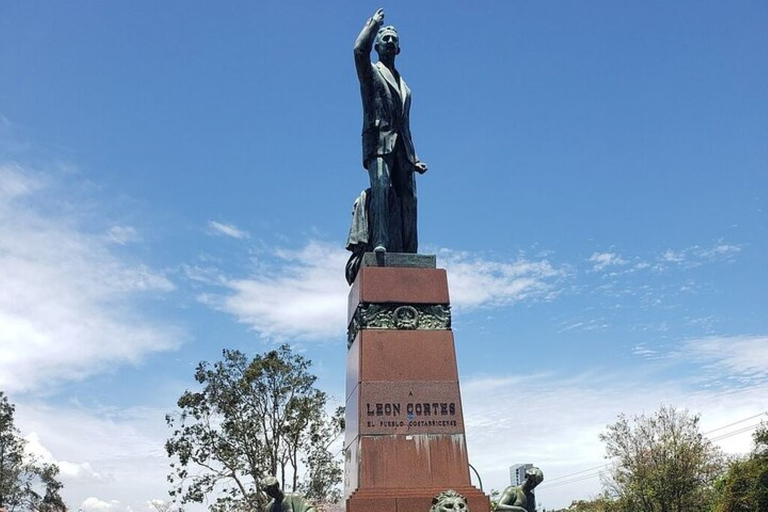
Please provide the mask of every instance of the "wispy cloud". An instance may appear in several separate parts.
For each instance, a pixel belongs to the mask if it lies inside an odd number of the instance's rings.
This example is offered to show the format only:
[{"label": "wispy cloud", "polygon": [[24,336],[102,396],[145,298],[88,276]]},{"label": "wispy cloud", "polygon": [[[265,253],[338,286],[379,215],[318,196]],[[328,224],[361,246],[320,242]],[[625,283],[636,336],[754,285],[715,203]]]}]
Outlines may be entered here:
[{"label": "wispy cloud", "polygon": [[101,500],[96,497],[89,497],[83,501],[79,508],[86,512],[101,512],[115,510],[120,506],[120,502],[116,500],[107,501]]},{"label": "wispy cloud", "polygon": [[247,231],[241,230],[232,224],[227,224],[214,221],[208,221],[208,233],[216,235],[223,235],[238,239],[242,239],[249,238],[249,234]]},{"label": "wispy cloud", "polygon": [[447,269],[453,305],[460,310],[480,307],[509,305],[526,300],[544,300],[553,298],[559,291],[557,287],[559,280],[567,275],[565,268],[557,268],[547,260],[529,260],[518,258],[512,261],[492,260],[479,255],[442,249],[438,253],[439,261]]},{"label": "wispy cloud", "polygon": [[640,343],[635,345],[632,349],[632,354],[638,355],[642,357],[651,358],[657,355],[657,350],[650,349],[645,343]]},{"label": "wispy cloud", "polygon": [[628,261],[624,259],[616,253],[604,252],[603,253],[595,252],[590,257],[588,261],[594,264],[592,268],[595,271],[602,271],[608,267],[625,265],[629,263]]},{"label": "wispy cloud", "polygon": [[248,325],[264,337],[279,339],[290,337],[305,339],[317,339],[342,334],[346,324],[346,299],[349,289],[344,278],[343,271],[347,255],[343,249],[322,242],[311,242],[303,248],[296,250],[279,249],[271,255],[274,259],[246,278],[225,279],[224,286],[228,291],[202,294],[198,297],[202,302],[233,315],[240,322]]},{"label": "wispy cloud", "polygon": [[703,259],[715,260],[720,259],[729,260],[734,255],[740,252],[743,248],[739,245],[731,244],[720,240],[713,247],[701,250],[698,255]]},{"label": "wispy cloud", "polygon": [[134,227],[128,226],[113,226],[108,233],[109,240],[120,245],[125,245],[129,243],[141,241],[141,238],[138,232]]},{"label": "wispy cloud", "polygon": [[669,248],[656,258],[656,263],[653,267],[654,270],[665,270],[670,266],[681,266],[689,268],[697,267],[707,263],[726,262],[731,262],[735,260],[736,255],[742,251],[743,246],[739,244],[735,244],[727,242],[721,239],[711,246],[707,247],[702,247],[698,245],[675,249]]},{"label": "wispy cloud", "polygon": [[[130,263],[111,252],[109,238],[91,233],[80,225],[82,217],[71,204],[59,210],[50,201],[54,180],[42,173],[32,173],[18,166],[0,165],[0,281],[4,284],[0,297],[0,388],[11,391],[29,389],[45,384],[53,384],[60,379],[80,379],[105,369],[109,364],[139,361],[145,354],[174,348],[178,343],[177,332],[149,323],[133,305],[139,294],[168,292],[175,287],[166,276],[140,263]],[[38,199],[45,192],[46,204],[42,205]]]},{"label": "wispy cloud", "polygon": [[735,380],[743,384],[750,385],[756,382],[768,382],[768,336],[748,336],[732,337],[714,336],[700,339],[689,340],[684,343],[678,354],[681,359],[692,360],[701,365],[702,371],[706,371],[705,376],[711,379],[729,375],[731,382]]},{"label": "wispy cloud", "polygon": [[681,263],[686,260],[686,256],[685,251],[675,251],[671,249],[667,249],[660,257],[661,261],[672,263]]},{"label": "wispy cloud", "polygon": [[89,462],[74,462],[63,460],[56,460],[51,452],[42,443],[38,432],[32,432],[25,436],[26,443],[25,450],[31,459],[48,464],[55,464],[59,467],[61,479],[71,482],[77,481],[82,482],[107,482],[113,479],[108,476],[103,475],[95,471]]},{"label": "wispy cloud", "polygon": [[604,272],[611,277],[643,271],[648,269],[656,271],[664,271],[675,268],[691,269],[708,263],[727,262],[732,262],[737,254],[742,250],[743,246],[727,242],[719,239],[714,245],[707,247],[696,245],[680,248],[668,248],[660,254],[648,256],[622,256],[615,252],[594,252],[587,260],[593,272]]},{"label": "wispy cloud", "polygon": [[[185,275],[204,291],[197,296],[200,301],[218,310],[231,314],[240,322],[248,325],[265,338],[280,339],[291,337],[317,340],[341,335],[346,322],[346,301],[348,290],[342,275],[348,253],[337,246],[323,241],[314,240],[297,249],[276,249],[260,253],[248,275],[240,277],[229,275],[216,262],[208,262],[204,265],[183,265]],[[536,259],[492,257],[478,253],[462,252],[444,248],[436,251],[439,266],[447,270],[453,305],[458,315],[479,308],[508,307],[523,301],[555,300],[562,293],[579,289],[564,286],[568,280],[581,280],[581,287],[585,289],[589,272],[579,274],[577,265],[555,264],[541,255]],[[588,260],[591,270],[608,279],[593,290],[617,301],[637,299],[643,308],[662,308],[670,295],[695,292],[695,282],[688,280],[672,291],[647,284],[637,284],[622,277],[655,268],[638,257],[624,257],[615,252],[594,252]],[[693,255],[701,264],[711,254],[735,254],[737,246],[720,242],[710,249],[690,248],[674,253],[668,251],[659,257],[659,266],[686,260],[678,254]],[[563,325],[561,331],[605,329],[609,321],[601,318],[576,319]]]},{"label": "wispy cloud", "polygon": [[[349,254],[338,246],[318,241],[312,241],[303,247],[295,250],[279,249],[259,260],[250,276],[243,278],[224,277],[219,270],[210,267],[188,266],[184,268],[188,277],[197,283],[217,287],[198,296],[201,302],[233,315],[266,338],[280,339],[290,337],[302,339],[322,339],[341,335],[346,324],[346,303],[349,290],[343,276],[343,269]],[[443,249],[438,252],[439,266],[448,269],[452,301],[458,311],[481,307],[501,307],[527,300],[544,300],[552,298],[558,291],[555,283],[566,274],[545,260],[531,261],[520,258],[510,262],[485,259],[479,256]]]}]

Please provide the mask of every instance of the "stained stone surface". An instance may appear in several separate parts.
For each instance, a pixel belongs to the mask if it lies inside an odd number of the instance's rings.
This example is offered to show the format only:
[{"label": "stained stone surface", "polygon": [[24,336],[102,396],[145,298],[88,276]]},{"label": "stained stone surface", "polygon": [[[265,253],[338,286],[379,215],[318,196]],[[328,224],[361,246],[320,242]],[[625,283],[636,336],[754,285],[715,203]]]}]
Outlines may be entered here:
[{"label": "stained stone surface", "polygon": [[360,346],[350,350],[348,359],[356,358],[357,362],[351,362],[347,368],[353,380],[348,380],[349,386],[361,381],[458,381],[458,372],[453,334],[451,331],[408,331],[362,330],[355,344],[360,342]]},{"label": "stained stone surface", "polygon": [[450,301],[446,273],[444,269],[432,268],[390,267],[362,267],[351,289],[348,298],[348,324],[353,321],[354,316],[359,305],[368,303],[385,304],[403,304],[448,305]]},{"label": "stained stone surface", "polygon": [[450,307],[446,273],[443,269],[429,268],[365,266],[361,268],[349,296],[349,321],[356,330],[347,354],[346,381],[345,484],[346,512],[427,512],[435,494],[450,488],[458,490],[476,510],[490,510],[488,497],[471,485],[453,332],[450,328]]}]

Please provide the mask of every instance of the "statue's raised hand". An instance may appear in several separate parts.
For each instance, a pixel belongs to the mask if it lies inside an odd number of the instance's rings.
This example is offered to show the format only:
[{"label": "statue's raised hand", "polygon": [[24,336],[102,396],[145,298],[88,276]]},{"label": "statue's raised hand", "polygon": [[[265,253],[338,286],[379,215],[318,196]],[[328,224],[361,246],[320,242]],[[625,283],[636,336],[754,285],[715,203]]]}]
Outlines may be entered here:
[{"label": "statue's raised hand", "polygon": [[380,24],[382,23],[385,15],[384,10],[383,8],[379,8],[374,14],[372,17],[372,19],[375,23]]}]

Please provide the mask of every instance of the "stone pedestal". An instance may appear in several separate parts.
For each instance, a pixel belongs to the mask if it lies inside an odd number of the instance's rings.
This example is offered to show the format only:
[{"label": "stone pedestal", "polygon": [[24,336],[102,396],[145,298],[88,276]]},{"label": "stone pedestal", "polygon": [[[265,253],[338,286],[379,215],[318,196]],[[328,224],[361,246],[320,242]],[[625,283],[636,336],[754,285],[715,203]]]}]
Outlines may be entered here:
[{"label": "stone pedestal", "polygon": [[[429,512],[432,497],[450,487],[465,496],[472,512],[489,511],[489,498],[471,485],[454,342],[450,324],[449,296],[445,270],[422,267],[435,265],[433,256],[428,265],[417,262],[422,268],[399,266],[378,267],[370,258],[365,261],[349,294],[349,348],[347,356],[345,459],[345,492],[347,512]],[[396,255],[386,255],[397,263]]]}]

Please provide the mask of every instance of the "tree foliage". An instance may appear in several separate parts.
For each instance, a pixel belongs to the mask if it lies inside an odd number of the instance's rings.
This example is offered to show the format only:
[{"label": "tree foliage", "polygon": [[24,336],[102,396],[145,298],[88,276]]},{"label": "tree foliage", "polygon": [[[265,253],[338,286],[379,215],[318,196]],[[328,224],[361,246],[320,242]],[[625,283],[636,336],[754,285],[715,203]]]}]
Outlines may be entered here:
[{"label": "tree foliage", "polygon": [[618,510],[652,512],[687,512],[707,509],[713,484],[724,468],[724,460],[719,450],[699,432],[699,417],[669,406],[663,406],[651,416],[639,415],[630,420],[624,414],[599,437],[606,445],[606,456],[615,462],[610,477],[606,482],[610,494],[617,498]]},{"label": "tree foliage", "polygon": [[569,512],[618,512],[622,511],[621,504],[617,501],[604,494],[589,500],[574,500],[566,510]]},{"label": "tree foliage", "polygon": [[745,459],[733,461],[729,466],[727,473],[717,482],[714,503],[712,512],[768,512],[768,424],[762,422],[754,434],[755,446],[751,454]]},{"label": "tree foliage", "polygon": [[65,511],[66,507],[59,493],[63,486],[58,480],[59,467],[54,464],[42,463],[27,456],[24,451],[26,442],[21,436],[14,423],[15,407],[8,400],[4,393],[0,390],[0,508],[5,508],[10,512],[25,510],[44,512],[56,512]]},{"label": "tree foliage", "polygon": [[302,491],[308,499],[320,502],[340,498],[337,486],[341,480],[341,469],[328,447],[343,429],[343,413],[341,407],[331,419],[326,413],[327,395],[313,386],[317,378],[309,373],[310,361],[292,352],[287,344],[250,360],[244,354],[235,350],[224,350],[222,360],[214,364],[202,361],[196,369],[195,379],[203,387],[199,392],[186,391],[177,402],[180,411],[166,416],[166,420],[173,433],[166,443],[166,451],[172,459],[172,472],[168,478],[173,487],[170,493],[180,504],[212,500],[211,510],[261,509],[266,501],[259,488],[259,481],[264,475],[271,474],[280,478],[282,488],[290,492]]},{"label": "tree foliage", "polygon": [[489,494],[490,502],[490,512],[496,512],[498,505],[499,499],[502,492],[497,489],[491,489]]}]

